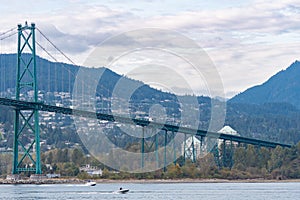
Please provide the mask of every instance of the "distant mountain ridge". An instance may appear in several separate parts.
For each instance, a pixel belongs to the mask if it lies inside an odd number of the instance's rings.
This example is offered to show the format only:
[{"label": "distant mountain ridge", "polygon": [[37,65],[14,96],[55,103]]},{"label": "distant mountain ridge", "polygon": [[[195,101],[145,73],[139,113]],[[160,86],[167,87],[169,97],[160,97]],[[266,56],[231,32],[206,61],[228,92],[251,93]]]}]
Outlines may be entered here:
[{"label": "distant mountain ridge", "polygon": [[[229,125],[237,131],[242,136],[294,144],[300,141],[300,108],[299,110],[300,93],[293,92],[300,87],[300,80],[296,80],[300,73],[300,63],[297,61],[287,69],[278,73],[263,84],[249,89],[233,98],[227,102],[227,108],[225,125]],[[164,92],[143,84],[141,81],[131,79],[120,75],[106,68],[81,68],[92,71],[97,70],[102,74],[97,88],[99,112],[109,113],[109,100],[117,83],[121,78],[125,80],[128,85],[137,85],[136,89],[130,98],[130,117],[135,118],[146,117],[150,112],[151,106],[157,104],[165,108],[166,113],[169,118],[167,123],[174,123],[181,119],[180,104],[175,94]],[[56,92],[64,93],[73,91],[73,84],[81,67],[73,65],[62,63],[51,62],[43,58],[37,57],[38,88],[44,94],[43,101],[48,102],[60,102],[59,98],[52,93]],[[74,130],[68,126],[72,124],[72,120],[68,119],[62,120],[60,115],[60,118],[53,117],[51,123],[57,124],[64,123],[55,128],[50,127],[42,127],[44,134],[41,138],[47,140],[49,144],[59,147],[65,147],[64,140],[72,137],[72,142],[77,142],[76,137],[73,137]],[[16,67],[16,54],[0,54],[0,93],[10,89],[10,94],[14,95]],[[191,115],[187,117],[186,121],[190,121],[199,120],[199,129],[206,130],[210,126],[212,101],[218,101],[218,99],[212,100],[210,97],[198,96],[199,110],[200,114],[198,118]],[[13,131],[13,112],[7,107],[0,105],[0,121],[3,125],[5,134]],[[120,131],[115,128],[111,135],[120,135]],[[12,141],[11,134],[6,134],[10,137],[8,144],[12,145]],[[124,139],[124,144],[129,141]],[[220,124],[220,130],[224,124]],[[190,96],[184,96],[186,99]]]},{"label": "distant mountain ridge", "polygon": [[260,85],[252,87],[237,95],[228,101],[234,103],[262,104],[267,103],[288,103],[300,109],[300,62],[298,61],[293,62],[288,68],[277,73],[264,83]]}]

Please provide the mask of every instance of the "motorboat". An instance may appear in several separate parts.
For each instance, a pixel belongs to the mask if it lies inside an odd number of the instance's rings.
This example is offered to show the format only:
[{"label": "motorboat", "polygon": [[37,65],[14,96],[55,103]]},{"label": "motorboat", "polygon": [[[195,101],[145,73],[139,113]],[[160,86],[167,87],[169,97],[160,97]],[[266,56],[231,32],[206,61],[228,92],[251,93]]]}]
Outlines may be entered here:
[{"label": "motorboat", "polygon": [[85,185],[88,186],[95,186],[96,184],[96,182],[92,181],[88,181],[88,183],[87,181]]},{"label": "motorboat", "polygon": [[119,193],[124,194],[130,191],[128,190],[130,189],[126,189],[120,188],[118,192]]}]

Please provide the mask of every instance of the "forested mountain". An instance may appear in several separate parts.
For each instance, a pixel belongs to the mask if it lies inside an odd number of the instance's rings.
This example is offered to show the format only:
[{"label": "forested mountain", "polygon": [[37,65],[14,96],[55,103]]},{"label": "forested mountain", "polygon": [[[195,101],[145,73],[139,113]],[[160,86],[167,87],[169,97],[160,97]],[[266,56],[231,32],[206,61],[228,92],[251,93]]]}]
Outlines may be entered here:
[{"label": "forested mountain", "polygon": [[248,137],[280,142],[284,143],[288,143],[295,144],[300,140],[300,113],[298,109],[290,104],[284,103],[270,103],[258,104],[236,103],[228,102],[227,107],[226,124],[230,125],[242,135]]},{"label": "forested mountain", "polygon": [[[296,62],[290,67],[271,78],[263,85],[252,88],[230,100],[227,105],[226,125],[232,126],[241,136],[254,137],[254,138],[294,144],[300,141],[300,112],[298,109],[300,104],[300,92],[300,79],[297,81],[297,72],[300,76],[300,63]],[[141,117],[136,113],[144,113],[143,116],[148,116],[151,105],[159,104],[165,108],[168,116],[173,119],[180,118],[180,104],[177,99],[176,95],[158,90],[142,84],[142,82],[121,76],[110,70],[105,68],[87,69],[88,70],[100,70],[102,75],[97,88],[97,93],[104,99],[108,99],[120,78],[124,78],[128,84],[143,85],[135,90],[130,99],[131,108],[131,117]],[[80,67],[67,64],[50,62],[44,59],[37,57],[38,88],[45,93],[62,92],[72,92],[74,81]],[[72,122],[70,118],[56,117],[52,119],[61,123],[54,128],[43,126],[40,128],[44,128],[42,138],[48,141],[47,143],[55,145],[59,147],[65,147],[65,143],[60,138],[64,138],[70,142],[75,142],[80,139],[74,136],[74,131],[70,130]],[[0,55],[0,93],[10,87],[12,91],[15,85],[16,54]],[[196,98],[198,99],[200,111],[199,122],[200,120],[199,129],[206,130],[209,125],[212,98],[200,96]],[[6,107],[0,106],[0,124],[2,121],[4,132],[12,132],[13,115],[11,110]],[[69,128],[60,129],[62,119]],[[117,135],[117,128],[112,133]],[[12,145],[12,138],[7,141]],[[292,102],[293,95],[295,98]],[[196,120],[192,118],[189,120]],[[298,94],[299,98],[296,98]]]},{"label": "forested mountain", "polygon": [[296,61],[286,69],[279,72],[273,76],[271,78],[261,85],[256,86],[252,87],[241,93],[232,98],[229,102],[236,103],[262,104],[265,103],[288,103],[295,106],[295,107],[300,108],[300,78],[299,80],[300,72],[300,61]]},{"label": "forested mountain", "polygon": [[300,103],[300,61],[296,61],[286,69],[279,72],[273,76],[271,78],[261,85],[255,86],[237,95],[228,101],[227,114],[227,122],[246,135],[252,137],[257,137],[284,142],[288,142],[297,143],[300,139],[300,122],[299,124],[300,117],[299,113]]}]

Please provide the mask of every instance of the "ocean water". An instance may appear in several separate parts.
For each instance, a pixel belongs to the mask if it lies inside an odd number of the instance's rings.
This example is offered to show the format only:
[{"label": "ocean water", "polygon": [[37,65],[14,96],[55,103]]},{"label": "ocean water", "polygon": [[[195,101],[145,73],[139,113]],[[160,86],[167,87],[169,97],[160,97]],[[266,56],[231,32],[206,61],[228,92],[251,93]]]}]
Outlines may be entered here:
[{"label": "ocean water", "polygon": [[[61,184],[57,185],[0,185],[0,199],[3,200],[22,200],[38,200],[42,199],[57,200],[67,199],[70,200],[81,200],[85,199],[94,200],[103,200],[108,199],[119,200],[169,200],[173,199],[199,200],[203,199],[208,200],[238,200],[243,199],[252,200],[273,200],[278,199],[283,200],[287,199],[296,200],[300,199],[300,182],[279,182],[277,183],[100,183],[93,187],[82,185]],[[120,194],[115,192],[121,187],[130,189],[129,193],[125,194]]]}]

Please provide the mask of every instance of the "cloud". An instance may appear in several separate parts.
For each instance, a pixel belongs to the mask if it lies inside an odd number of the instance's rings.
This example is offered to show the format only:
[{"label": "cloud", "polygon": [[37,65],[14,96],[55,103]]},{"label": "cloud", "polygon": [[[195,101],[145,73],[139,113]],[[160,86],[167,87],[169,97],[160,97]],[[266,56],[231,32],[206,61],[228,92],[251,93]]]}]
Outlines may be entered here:
[{"label": "cloud", "polygon": [[230,8],[212,11],[189,11],[167,16],[158,16],[149,20],[148,25],[155,26],[156,22],[160,21],[159,26],[177,30],[192,38],[207,51],[216,64],[223,80],[226,92],[230,98],[230,96],[249,87],[263,82],[280,70],[290,65],[294,60],[299,59],[297,49],[300,43],[298,22],[300,18],[299,8],[296,6],[299,1],[293,1],[271,2],[257,1],[245,7]]},{"label": "cloud", "polygon": [[159,26],[172,29],[181,30],[186,30],[195,29],[206,32],[219,31],[223,32],[230,31],[263,32],[272,32],[279,33],[288,30],[299,30],[299,25],[295,22],[299,21],[300,17],[298,10],[295,6],[288,1],[285,3],[279,3],[273,2],[268,4],[259,2],[242,7],[235,7],[218,10],[208,10],[188,11],[166,16],[158,16],[153,18],[146,23],[146,25],[153,26]]},{"label": "cloud", "polygon": [[[40,11],[35,10],[23,12],[17,12],[22,4],[16,1],[11,1],[11,6],[6,6],[7,10],[0,20],[3,26],[9,28],[17,22],[21,22],[25,19],[36,22],[37,26],[61,49],[79,64],[83,63],[88,54],[100,43],[107,39],[123,32],[134,30],[140,28],[147,28],[152,27],[175,30],[194,40],[198,45],[206,50],[216,65],[222,77],[226,91],[230,96],[251,86],[262,82],[278,71],[286,67],[299,57],[297,53],[300,42],[299,38],[300,26],[300,0],[275,1],[265,0],[255,0],[239,4],[231,0],[229,6],[224,5],[212,8],[213,2],[209,9],[196,1],[188,1],[188,3],[172,4],[169,9],[161,5],[167,6],[168,0],[162,4],[158,1],[140,3],[135,1],[128,5],[113,1],[99,3],[95,1],[89,2],[75,0],[71,1],[64,1],[60,4],[47,4],[39,3]],[[140,41],[124,38],[123,42],[118,40],[118,44],[128,45]],[[15,12],[13,12],[13,6],[15,6]],[[32,4],[31,0],[28,5]]]}]

